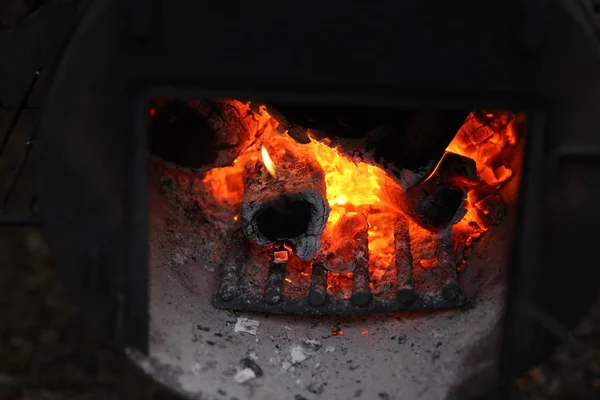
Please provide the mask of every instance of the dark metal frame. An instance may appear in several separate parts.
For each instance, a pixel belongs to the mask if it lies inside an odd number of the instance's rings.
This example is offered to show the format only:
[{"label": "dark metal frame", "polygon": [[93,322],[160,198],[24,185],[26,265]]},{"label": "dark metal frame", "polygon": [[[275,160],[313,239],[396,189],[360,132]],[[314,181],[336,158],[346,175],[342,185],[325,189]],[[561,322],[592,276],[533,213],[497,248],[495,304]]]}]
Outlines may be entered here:
[{"label": "dark metal frame", "polygon": [[[22,155],[17,165],[10,173],[6,182],[3,182],[4,186],[0,199],[0,225],[21,226],[36,226],[40,224],[35,208],[37,201],[37,195],[34,193],[30,195],[27,205],[28,210],[11,211],[7,211],[6,208],[11,198],[14,189],[27,163],[36,140],[38,131],[37,122],[26,142],[25,142]],[[38,108],[29,106],[29,99],[40,76],[41,70],[37,70],[23,94],[19,103],[17,106],[4,106],[0,101],[0,110],[7,111],[13,111],[13,115],[7,128],[0,140],[0,157],[2,157],[4,151],[18,124],[23,111],[28,110],[33,110],[37,112]]]}]

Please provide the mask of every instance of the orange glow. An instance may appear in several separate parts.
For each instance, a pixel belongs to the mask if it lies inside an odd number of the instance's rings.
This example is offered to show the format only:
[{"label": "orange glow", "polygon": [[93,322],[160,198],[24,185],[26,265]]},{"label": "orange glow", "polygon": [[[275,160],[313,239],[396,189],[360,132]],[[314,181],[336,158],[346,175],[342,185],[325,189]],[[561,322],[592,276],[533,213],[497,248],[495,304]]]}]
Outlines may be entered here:
[{"label": "orange glow", "polygon": [[262,160],[266,168],[270,175],[274,178],[276,177],[276,170],[275,165],[270,156],[267,150],[263,145],[261,148],[261,152]]},{"label": "orange glow", "polygon": [[369,331],[367,330],[365,330],[361,332],[361,335],[368,335],[369,333]]},{"label": "orange glow", "polygon": [[[256,139],[229,167],[211,169],[204,175],[203,184],[215,201],[239,207],[244,189],[244,177],[249,171],[248,166],[262,162],[272,178],[281,179],[290,171],[277,171],[271,155],[277,161],[289,153],[315,159],[325,172],[327,197],[331,210],[324,234],[330,233],[334,224],[347,212],[358,212],[367,216],[369,227],[369,271],[372,279],[378,279],[394,268],[394,226],[401,212],[390,200],[389,193],[402,189],[383,169],[360,160],[352,160],[334,147],[326,140],[320,141],[313,139],[307,144],[299,144],[286,133],[278,134],[275,130],[279,123],[265,110],[248,118],[247,126],[254,130]],[[499,112],[485,115],[490,124],[483,124],[471,114],[446,150],[471,158],[476,162],[478,175],[483,183],[499,187],[513,175],[513,171],[509,168],[506,149],[515,146],[517,141],[517,127],[521,117],[513,113]],[[467,197],[467,212],[463,219],[453,227],[453,231],[464,232],[470,243],[490,226],[480,222],[487,216],[481,208],[480,199],[474,199],[471,190]],[[343,274],[328,274],[328,288],[351,285],[351,281]],[[240,115],[252,115],[249,105],[233,100],[230,104],[237,108]],[[411,222],[411,236],[414,238],[430,234]],[[433,268],[437,261],[425,259],[420,261],[423,268]],[[304,263],[306,276],[310,279],[310,263]],[[238,221],[238,214],[233,219]]]},{"label": "orange glow", "polygon": [[277,262],[287,262],[288,258],[288,252],[287,250],[283,250],[281,251],[275,251],[274,254],[274,261]]}]

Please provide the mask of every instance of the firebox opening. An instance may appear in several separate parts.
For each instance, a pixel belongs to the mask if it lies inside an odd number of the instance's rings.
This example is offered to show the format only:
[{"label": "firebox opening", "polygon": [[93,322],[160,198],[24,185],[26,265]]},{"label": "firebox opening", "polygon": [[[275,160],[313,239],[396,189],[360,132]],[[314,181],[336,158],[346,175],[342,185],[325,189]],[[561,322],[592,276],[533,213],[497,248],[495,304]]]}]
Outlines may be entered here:
[{"label": "firebox opening", "polygon": [[258,228],[265,237],[272,241],[283,240],[296,237],[306,232],[311,213],[312,206],[308,203],[303,201],[296,201],[285,195],[282,195],[267,203],[262,211],[256,217],[256,223]]},{"label": "firebox opening", "polygon": [[[160,170],[162,191],[173,190],[173,179],[185,189],[170,202],[187,204],[186,215],[197,213],[196,240],[212,248],[211,259],[223,278],[215,300],[215,307],[244,310],[325,314],[407,311],[461,306],[467,300],[459,277],[466,268],[468,257],[479,238],[505,218],[508,200],[501,190],[515,175],[516,146],[521,142],[526,117],[517,113],[493,110],[457,111],[329,106],[325,107],[219,99],[188,100],[158,99],[150,105],[151,150],[156,157],[153,165]],[[285,241],[287,248],[274,249]],[[266,291],[275,295],[264,298]]]},{"label": "firebox opening", "polygon": [[295,390],[304,398],[313,398],[322,383],[325,397],[346,398],[361,390],[370,398],[406,387],[405,398],[419,397],[426,389],[432,398],[442,398],[480,344],[492,353],[504,310],[512,229],[515,223],[527,118],[519,112],[479,109],[458,111],[347,107],[321,107],[227,99],[157,100],[149,106],[151,154],[149,162],[150,334],[150,355],[162,366],[170,366],[175,385],[197,397],[226,388],[228,397],[282,398],[275,394]]}]

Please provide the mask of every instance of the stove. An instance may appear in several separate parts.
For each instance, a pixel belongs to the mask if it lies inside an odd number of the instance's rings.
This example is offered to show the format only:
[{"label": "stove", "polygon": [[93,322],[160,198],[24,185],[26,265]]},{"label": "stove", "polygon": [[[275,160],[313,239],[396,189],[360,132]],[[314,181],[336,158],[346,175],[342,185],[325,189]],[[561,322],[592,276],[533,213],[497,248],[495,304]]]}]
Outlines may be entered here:
[{"label": "stove", "polygon": [[38,193],[42,226],[65,278],[99,333],[159,381],[187,398],[477,398],[485,393],[500,393],[510,380],[544,356],[575,324],[597,292],[599,279],[584,250],[595,246],[600,144],[598,140],[600,37],[588,3],[555,1],[373,4],[314,3],[229,5],[194,1],[117,2],[93,1],[56,71],[39,130]]}]

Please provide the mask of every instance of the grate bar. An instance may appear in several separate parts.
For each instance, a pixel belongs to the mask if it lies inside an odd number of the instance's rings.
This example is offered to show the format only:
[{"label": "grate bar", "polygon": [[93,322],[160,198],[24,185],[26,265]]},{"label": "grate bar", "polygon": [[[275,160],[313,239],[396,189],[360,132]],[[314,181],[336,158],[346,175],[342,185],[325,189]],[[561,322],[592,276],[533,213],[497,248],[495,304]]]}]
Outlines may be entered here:
[{"label": "grate bar", "polygon": [[[286,258],[275,255],[283,250],[283,246],[264,249],[263,253],[250,251],[241,229],[234,234],[238,237],[231,241],[238,244],[230,247],[231,251],[225,261],[221,290],[212,300],[215,307],[228,310],[315,315],[355,315],[375,313],[407,312],[461,307],[466,301],[457,282],[453,255],[452,234],[450,230],[437,236],[434,243],[438,258],[438,274],[442,284],[433,286],[433,293],[425,292],[426,287],[418,290],[414,284],[413,267],[413,257],[410,251],[410,240],[407,220],[400,220],[395,235],[397,257],[394,265],[397,272],[398,287],[386,295],[373,296],[371,292],[368,265],[368,232],[361,232],[365,237],[357,237],[358,248],[353,280],[352,296],[348,299],[327,294],[327,279],[330,272],[325,269],[322,260],[318,258],[311,263],[312,272],[307,295],[303,297],[283,296],[287,263]],[[267,274],[266,283],[262,287],[255,284],[263,272]],[[270,254],[268,265],[264,265],[267,250]],[[241,269],[246,265],[252,265],[251,269],[245,272]],[[260,270],[260,265],[269,271]],[[365,257],[360,257],[362,251]]]},{"label": "grate bar", "polygon": [[327,280],[328,272],[323,266],[322,261],[315,260],[312,264],[312,269],[311,284],[309,290],[308,301],[311,305],[316,307],[321,306],[324,304],[327,298]]},{"label": "grate bar", "polygon": [[437,240],[436,248],[439,265],[440,281],[442,286],[441,291],[444,298],[448,300],[453,300],[462,296],[462,290],[457,281],[457,275],[453,247],[452,233],[450,229],[447,229],[439,234]]},{"label": "grate bar", "polygon": [[370,302],[371,298],[369,274],[368,265],[369,261],[368,238],[368,234],[367,230],[361,230],[356,234],[355,239],[358,247],[356,252],[355,269],[353,273],[353,292],[351,300],[354,305],[361,306],[365,306]]},{"label": "grate bar", "polygon": [[409,224],[407,218],[401,217],[397,222],[394,233],[395,249],[395,265],[397,276],[397,297],[400,302],[405,303],[409,303],[414,299],[415,293],[413,271],[413,259],[410,244]]},{"label": "grate bar", "polygon": [[268,276],[264,292],[264,301],[268,304],[272,305],[276,304],[280,302],[282,298],[283,284],[286,273],[286,268],[287,262],[283,261],[279,262],[271,259],[270,263]]}]

